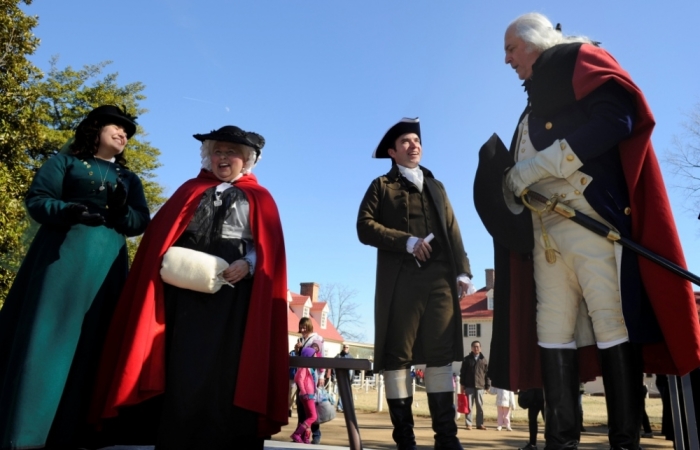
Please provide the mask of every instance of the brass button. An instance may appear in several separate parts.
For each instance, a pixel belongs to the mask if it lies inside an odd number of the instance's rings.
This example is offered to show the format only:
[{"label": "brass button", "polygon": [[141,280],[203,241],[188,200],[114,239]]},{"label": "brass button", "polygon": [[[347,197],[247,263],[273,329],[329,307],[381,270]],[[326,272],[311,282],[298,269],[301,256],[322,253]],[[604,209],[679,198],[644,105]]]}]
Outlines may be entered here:
[{"label": "brass button", "polygon": [[116,168],[116,171],[119,172],[120,170],[120,168]]},{"label": "brass button", "polygon": [[574,160],[575,159],[573,155],[569,154],[568,156],[567,154],[566,160],[570,162]]},{"label": "brass button", "polygon": [[92,170],[91,172],[90,170],[89,175],[92,176],[93,174]]},{"label": "brass button", "polygon": [[565,150],[567,147],[566,143],[564,142],[560,142],[560,148],[561,150]]},{"label": "brass button", "polygon": [[91,168],[91,165],[89,164],[86,165],[87,168]]},{"label": "brass button", "polygon": [[527,135],[528,134],[528,130],[526,128],[523,132],[524,135]]},{"label": "brass button", "polygon": [[580,195],[580,191],[576,190],[574,191],[575,195]]},{"label": "brass button", "polygon": [[524,153],[525,149],[523,146],[520,151],[522,153]]},{"label": "brass button", "polygon": [[566,198],[566,194],[561,194],[561,198]]},{"label": "brass button", "polygon": [[585,178],[581,178],[581,184],[583,185],[587,184],[587,181],[589,181]]},{"label": "brass button", "polygon": [[545,128],[548,130],[550,130],[552,127],[553,126],[551,122],[547,122],[545,125]]},{"label": "brass button", "polygon": [[525,144],[526,143],[526,139],[523,139],[521,142],[521,144]]},{"label": "brass button", "polygon": [[630,207],[626,207],[624,210],[625,215],[630,215],[631,213],[631,209]]}]

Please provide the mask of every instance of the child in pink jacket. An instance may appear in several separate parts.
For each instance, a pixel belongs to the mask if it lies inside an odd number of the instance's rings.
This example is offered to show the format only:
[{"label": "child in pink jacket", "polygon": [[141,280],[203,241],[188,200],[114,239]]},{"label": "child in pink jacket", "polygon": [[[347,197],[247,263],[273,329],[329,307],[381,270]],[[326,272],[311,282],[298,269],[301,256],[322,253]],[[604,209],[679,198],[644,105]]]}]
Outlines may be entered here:
[{"label": "child in pink jacket", "polygon": [[[301,400],[305,413],[306,419],[300,423],[295,431],[291,436],[292,441],[300,443],[310,443],[311,439],[311,425],[317,420],[317,416],[315,403],[316,395],[316,387],[317,383],[314,369],[299,367],[294,378],[298,388],[298,396]],[[312,357],[316,356],[316,350],[312,347],[306,347],[301,352],[301,356]]]}]

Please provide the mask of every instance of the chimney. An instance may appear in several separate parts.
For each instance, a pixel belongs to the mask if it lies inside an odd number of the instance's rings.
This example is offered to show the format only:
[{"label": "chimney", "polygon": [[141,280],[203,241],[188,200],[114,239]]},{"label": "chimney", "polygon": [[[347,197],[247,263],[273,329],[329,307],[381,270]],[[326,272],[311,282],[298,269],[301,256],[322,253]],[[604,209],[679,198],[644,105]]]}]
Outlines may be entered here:
[{"label": "chimney", "polygon": [[492,289],[494,288],[495,280],[495,270],[493,269],[486,269],[485,272],[486,287],[488,291],[488,289]]},{"label": "chimney", "polygon": [[304,282],[299,284],[301,290],[300,294],[310,297],[312,302],[318,302],[319,284],[315,282]]}]

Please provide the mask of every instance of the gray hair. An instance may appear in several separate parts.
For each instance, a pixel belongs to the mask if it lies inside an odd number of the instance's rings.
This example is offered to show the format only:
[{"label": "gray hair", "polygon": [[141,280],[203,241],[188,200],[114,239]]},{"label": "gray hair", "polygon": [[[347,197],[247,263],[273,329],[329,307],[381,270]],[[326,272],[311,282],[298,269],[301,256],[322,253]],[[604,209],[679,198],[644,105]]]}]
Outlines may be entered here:
[{"label": "gray hair", "polygon": [[[213,151],[215,140],[205,140],[200,147],[201,167],[206,170],[211,171],[211,156]],[[241,171],[242,174],[250,173],[257,163],[261,158],[261,150],[259,155],[257,154],[255,148],[241,144],[236,144],[248,150],[248,156],[244,165]]]},{"label": "gray hair", "polygon": [[527,43],[530,50],[535,50],[541,52],[559,44],[579,42],[592,44],[595,42],[584,36],[566,36],[554,27],[547,17],[539,13],[528,13],[522,15],[517,18],[509,25],[508,29],[513,29],[516,36],[520,37],[523,41]]}]

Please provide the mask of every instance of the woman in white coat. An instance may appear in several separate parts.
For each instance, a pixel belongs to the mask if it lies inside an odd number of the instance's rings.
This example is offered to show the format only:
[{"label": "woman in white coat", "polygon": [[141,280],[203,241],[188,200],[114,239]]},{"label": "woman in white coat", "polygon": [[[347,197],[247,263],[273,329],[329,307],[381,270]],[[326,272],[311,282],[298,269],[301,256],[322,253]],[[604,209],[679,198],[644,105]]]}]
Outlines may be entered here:
[{"label": "woman in white coat", "polygon": [[516,408],[514,392],[503,389],[492,387],[490,392],[496,396],[496,402],[498,417],[497,415],[498,425],[497,430],[501,431],[504,426],[508,431],[512,431],[510,423],[510,412]]}]

